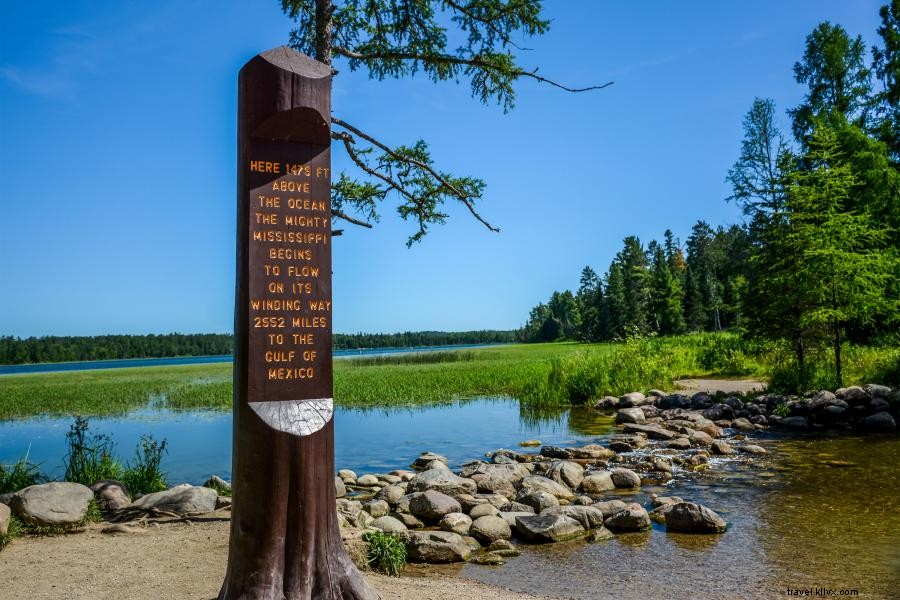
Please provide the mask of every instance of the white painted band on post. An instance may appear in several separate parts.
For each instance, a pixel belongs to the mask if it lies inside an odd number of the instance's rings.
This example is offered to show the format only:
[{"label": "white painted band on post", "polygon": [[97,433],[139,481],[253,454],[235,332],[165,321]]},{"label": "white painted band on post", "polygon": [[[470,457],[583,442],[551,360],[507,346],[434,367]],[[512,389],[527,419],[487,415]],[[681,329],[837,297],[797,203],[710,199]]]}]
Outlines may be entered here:
[{"label": "white painted band on post", "polygon": [[262,402],[249,402],[250,406],[254,411],[267,425],[276,430],[299,436],[305,436],[310,435],[322,429],[331,419],[333,415],[333,398]]}]

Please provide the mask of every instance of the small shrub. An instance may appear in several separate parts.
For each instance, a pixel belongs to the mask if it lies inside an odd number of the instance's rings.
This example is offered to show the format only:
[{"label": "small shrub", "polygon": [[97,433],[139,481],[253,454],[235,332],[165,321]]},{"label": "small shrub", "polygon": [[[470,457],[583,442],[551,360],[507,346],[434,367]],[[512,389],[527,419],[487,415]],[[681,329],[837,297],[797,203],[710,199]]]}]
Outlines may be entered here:
[{"label": "small shrub", "polygon": [[16,516],[12,516],[10,520],[7,532],[5,535],[0,536],[0,551],[7,546],[17,537],[21,534],[23,528],[21,523]]},{"label": "small shrub", "polygon": [[786,417],[790,414],[790,410],[787,403],[781,403],[774,408],[773,413],[774,414],[781,417]]},{"label": "small shrub", "polygon": [[163,455],[166,451],[167,440],[158,441],[154,439],[152,435],[146,435],[141,437],[136,449],[134,463],[128,463],[126,468],[122,474],[120,480],[126,486],[134,497],[167,489],[168,485],[166,476],[160,467]]},{"label": "small shrub", "polygon": [[373,570],[392,576],[398,577],[406,561],[407,555],[405,545],[398,535],[379,531],[370,531],[365,534],[365,539],[368,544],[368,550],[367,559],[368,563]]},{"label": "small shrub", "polygon": [[114,444],[110,436],[103,434],[90,434],[88,421],[81,416],[77,416],[69,431],[66,435],[68,450],[65,460],[65,469],[64,480],[89,485],[95,482],[106,479],[120,479],[122,472],[122,465],[113,457]]},{"label": "small shrub", "polygon": [[0,463],[0,494],[7,493],[16,492],[29,486],[45,482],[48,479],[39,472],[39,466],[34,464],[29,461],[30,447],[24,457],[20,459],[15,463],[5,467]]}]

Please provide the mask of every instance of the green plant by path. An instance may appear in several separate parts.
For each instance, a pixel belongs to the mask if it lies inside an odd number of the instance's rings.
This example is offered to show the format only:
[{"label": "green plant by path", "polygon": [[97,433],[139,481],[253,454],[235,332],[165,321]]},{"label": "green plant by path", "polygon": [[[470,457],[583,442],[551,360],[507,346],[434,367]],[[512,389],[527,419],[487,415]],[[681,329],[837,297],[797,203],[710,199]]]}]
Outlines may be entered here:
[{"label": "green plant by path", "polygon": [[154,439],[152,435],[146,435],[141,437],[135,452],[135,459],[133,463],[129,462],[121,477],[121,481],[134,497],[164,490],[169,487],[165,473],[161,470],[162,455],[166,452],[167,440],[158,441]]},{"label": "green plant by path", "polygon": [[39,470],[39,466],[30,462],[29,457],[30,449],[25,456],[11,465],[5,465],[0,464],[0,494],[16,492],[29,486],[45,482],[47,478],[41,474]]},{"label": "green plant by path", "polygon": [[402,569],[406,563],[407,555],[405,545],[397,534],[373,530],[365,533],[365,540],[368,544],[367,555],[367,562],[373,570],[398,578]]},{"label": "green plant by path", "polygon": [[111,479],[117,480],[121,478],[123,471],[121,464],[114,458],[114,443],[110,436],[103,434],[93,434],[89,432],[89,425],[87,420],[80,416],[76,416],[75,422],[71,425],[70,430],[66,435],[68,450],[65,459],[65,469],[64,480],[88,486],[100,480]]}]

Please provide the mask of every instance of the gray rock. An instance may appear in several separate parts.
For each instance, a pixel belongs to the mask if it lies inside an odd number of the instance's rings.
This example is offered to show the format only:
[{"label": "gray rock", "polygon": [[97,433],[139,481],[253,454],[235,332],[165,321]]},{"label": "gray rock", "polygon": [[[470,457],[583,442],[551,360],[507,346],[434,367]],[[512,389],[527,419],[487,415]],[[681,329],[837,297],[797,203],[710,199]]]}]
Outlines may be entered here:
[{"label": "gray rock", "polygon": [[221,492],[224,491],[230,491],[232,488],[231,484],[223,479],[217,475],[213,475],[203,483],[203,487],[207,487],[211,488],[216,489]]},{"label": "gray rock", "polygon": [[560,484],[572,489],[577,489],[584,477],[584,468],[580,465],[573,462],[563,460],[561,461],[555,461],[547,471],[545,476]]},{"label": "gray rock", "polygon": [[691,396],[690,405],[691,408],[700,410],[710,408],[714,405],[714,401],[710,395],[704,392],[697,392]]},{"label": "gray rock", "polygon": [[612,470],[611,474],[611,478],[616,488],[639,488],[641,483],[640,477],[632,470],[623,468],[617,468]]},{"label": "gray rock", "polygon": [[614,452],[608,448],[595,444],[589,444],[581,447],[574,447],[569,449],[570,458],[579,459],[607,459],[615,456],[615,452]]},{"label": "gray rock", "polygon": [[390,506],[386,501],[378,499],[373,499],[363,504],[363,509],[375,518],[388,515],[390,512]]},{"label": "gray rock", "polygon": [[408,528],[412,529],[424,527],[425,523],[413,515],[408,513],[393,513],[391,516],[399,521]]},{"label": "gray rock", "polygon": [[531,516],[535,514],[534,512],[522,511],[501,511],[499,515],[511,528],[515,528],[516,518],[522,516]]},{"label": "gray rock", "polygon": [[631,423],[623,425],[623,430],[627,433],[638,433],[646,435],[649,439],[667,440],[671,440],[676,437],[676,433],[654,424],[629,424]]},{"label": "gray rock", "polygon": [[686,395],[680,394],[671,394],[661,398],[658,402],[658,407],[660,410],[681,409],[690,407],[690,400]]},{"label": "gray rock", "polygon": [[502,512],[521,512],[534,514],[535,510],[532,506],[521,503],[520,502],[510,501],[498,509]]},{"label": "gray rock", "polygon": [[357,477],[356,473],[354,471],[347,469],[342,469],[338,471],[338,476],[347,483],[352,483],[356,481]]},{"label": "gray rock", "polygon": [[366,474],[357,478],[356,484],[357,486],[366,487],[378,486],[380,482],[376,475],[370,474]]},{"label": "gray rock", "polygon": [[485,493],[498,493],[508,498],[515,496],[516,486],[522,479],[530,474],[529,470],[524,464],[513,462],[505,464],[479,463],[466,464],[460,472],[461,477],[474,481],[477,487],[477,491]]},{"label": "gray rock", "polygon": [[600,527],[592,531],[587,538],[587,541],[592,542],[599,542],[609,540],[614,538],[615,536],[611,531],[604,527]]},{"label": "gray rock", "polygon": [[616,499],[606,501],[596,502],[591,506],[598,509],[604,514],[604,518],[610,516],[614,513],[624,509],[628,506],[624,501]]},{"label": "gray rock", "polygon": [[736,449],[738,452],[752,455],[765,455],[769,453],[766,450],[760,446],[751,444],[746,444],[737,447]]},{"label": "gray rock", "polygon": [[675,503],[668,503],[656,507],[648,513],[649,518],[654,522],[662,524],[665,524],[665,520],[668,513],[675,505]]},{"label": "gray rock", "polygon": [[667,497],[669,496],[659,496],[655,494],[651,494],[651,501],[654,508],[670,504],[674,504],[685,501],[681,498],[676,496]]},{"label": "gray rock", "polygon": [[131,502],[130,495],[125,485],[120,482],[113,480],[102,480],[96,482],[88,487],[93,493],[99,509],[102,511],[108,511],[121,509],[127,507]]},{"label": "gray rock", "polygon": [[837,421],[845,419],[847,415],[847,410],[845,407],[838,405],[828,405],[822,411],[822,416],[824,420],[831,421]]},{"label": "gray rock", "polygon": [[421,532],[408,532],[405,536],[405,542],[407,553],[407,558],[410,562],[443,563],[464,562],[468,560],[472,553],[472,549],[460,535],[445,531],[425,531]]},{"label": "gray rock", "polygon": [[458,501],[449,496],[435,490],[427,490],[423,492],[416,492],[410,495],[409,506],[409,512],[417,517],[427,522],[437,522],[444,516],[451,513],[458,513],[462,511],[461,506]]},{"label": "gray rock", "polygon": [[473,520],[477,519],[483,516],[498,516],[500,512],[499,509],[488,503],[475,506],[470,510],[469,515]]},{"label": "gray rock", "polygon": [[[646,438],[646,434],[619,434],[613,435],[610,439],[609,446],[610,450],[617,452],[627,452],[646,447],[649,443]],[[626,425],[626,427],[640,427],[636,425]]]},{"label": "gray rock", "polygon": [[[17,492],[13,498],[10,507],[13,513],[25,523],[44,526],[53,525],[70,525],[81,521],[87,513],[90,501],[94,498],[94,493],[87,487],[80,484],[68,482],[53,482],[44,484],[29,486]],[[213,503],[216,495],[213,490],[209,490],[213,496]]]},{"label": "gray rock", "polygon": [[437,460],[447,464],[447,457],[430,452],[423,452],[420,456],[415,459],[411,465],[411,467],[417,470],[424,470],[429,463],[434,460]]},{"label": "gray rock", "polygon": [[634,503],[630,503],[624,508],[614,513],[605,519],[605,526],[611,530],[616,531],[640,531],[650,528],[651,522],[647,511],[640,504]]},{"label": "gray rock", "polygon": [[522,480],[521,486],[523,490],[531,489],[548,492],[558,499],[564,499],[569,501],[573,500],[575,496],[571,489],[549,478],[537,475],[529,475]]},{"label": "gray rock", "polygon": [[713,441],[712,437],[706,433],[702,431],[695,431],[689,435],[689,440],[692,446],[698,446],[707,447],[712,445]]},{"label": "gray rock", "polygon": [[417,474],[414,478],[409,481],[408,488],[409,492],[423,492],[429,490],[434,490],[451,497],[463,494],[475,494],[477,490],[477,485],[473,480],[457,476],[448,470],[440,469],[431,469]]},{"label": "gray rock", "polygon": [[434,470],[444,470],[448,471],[450,470],[449,466],[445,462],[438,460],[433,460],[425,465],[424,469],[425,471]]},{"label": "gray rock", "polygon": [[470,529],[472,522],[471,518],[462,513],[450,513],[442,517],[438,525],[441,530],[452,532],[462,536],[469,535]]},{"label": "gray rock", "polygon": [[713,440],[711,447],[713,454],[722,455],[728,455],[734,453],[733,449],[728,443],[723,440]]},{"label": "gray rock", "polygon": [[613,396],[605,396],[600,399],[594,404],[594,408],[598,410],[611,410],[615,408],[619,405],[619,399]]},{"label": "gray rock", "polygon": [[145,495],[132,503],[130,507],[147,511],[158,510],[182,515],[214,512],[218,495],[216,491],[210,488],[193,486],[185,484],[162,491]]},{"label": "gray rock", "polygon": [[0,537],[7,535],[11,518],[12,513],[10,507],[5,504],[0,503]]},{"label": "gray rock", "polygon": [[347,492],[346,487],[344,480],[337,476],[335,478],[335,498],[341,498],[346,497]]},{"label": "gray rock", "polygon": [[555,508],[560,506],[559,500],[553,495],[543,490],[527,489],[523,489],[517,497],[517,502],[530,507],[537,513],[549,508]]},{"label": "gray rock", "polygon": [[589,496],[585,495],[581,495],[576,497],[572,504],[584,506],[588,506],[593,504],[593,499]]},{"label": "gray rock", "polygon": [[567,516],[579,522],[585,530],[595,529],[603,526],[604,522],[604,515],[601,510],[593,506],[570,505],[559,509]]},{"label": "gray rock", "polygon": [[634,408],[622,408],[617,411],[615,418],[615,424],[622,424],[629,423],[632,424],[643,424],[647,421],[644,412],[639,408]]},{"label": "gray rock", "polygon": [[371,526],[386,533],[401,533],[407,531],[408,527],[400,520],[392,516],[385,515],[377,518],[371,523]]},{"label": "gray rock", "polygon": [[503,517],[487,515],[475,519],[471,527],[470,534],[483,544],[489,545],[498,540],[508,540],[511,536],[511,527]]},{"label": "gray rock", "polygon": [[381,489],[376,495],[376,499],[383,500],[391,506],[396,506],[406,493],[406,490],[402,487],[398,485],[390,485]]},{"label": "gray rock", "polygon": [[639,392],[632,392],[622,395],[619,399],[618,406],[621,408],[638,407],[648,403],[648,401],[644,394]]},{"label": "gray rock", "polygon": [[889,412],[878,412],[867,417],[862,420],[861,425],[864,430],[874,432],[891,432],[895,431],[897,427],[894,419]]},{"label": "gray rock", "polygon": [[870,397],[868,393],[862,388],[858,386],[850,386],[850,387],[838,389],[835,393],[836,397],[847,402],[852,406],[855,405],[864,404],[869,401]]},{"label": "gray rock", "polygon": [[783,427],[793,428],[800,429],[804,429],[808,428],[808,418],[801,416],[790,416],[780,420],[779,425]]},{"label": "gray rock", "polygon": [[515,520],[515,528],[518,535],[525,540],[534,543],[547,543],[565,541],[585,535],[585,530],[578,521],[558,511],[549,511],[541,515],[518,516]]},{"label": "gray rock", "polygon": [[863,386],[864,391],[870,396],[874,398],[888,399],[891,394],[891,388],[883,385],[875,384],[870,383]]},{"label": "gray rock", "polygon": [[476,494],[474,498],[478,500],[483,499],[496,508],[500,509],[510,501],[509,498],[499,494]]},{"label": "gray rock", "polygon": [[680,437],[674,439],[667,444],[667,447],[672,449],[685,450],[689,449],[691,446],[690,440],[686,437]]},{"label": "gray rock", "polygon": [[674,505],[665,515],[665,522],[668,530],[695,533],[719,533],[726,531],[727,523],[719,515],[707,507],[692,502],[682,502]]}]

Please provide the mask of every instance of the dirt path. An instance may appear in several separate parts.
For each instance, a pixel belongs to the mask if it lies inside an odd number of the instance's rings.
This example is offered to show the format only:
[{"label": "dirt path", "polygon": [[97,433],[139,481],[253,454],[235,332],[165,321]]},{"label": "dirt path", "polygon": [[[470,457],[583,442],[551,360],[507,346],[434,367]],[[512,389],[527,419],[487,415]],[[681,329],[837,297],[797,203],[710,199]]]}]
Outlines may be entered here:
[{"label": "dirt path", "polygon": [[[223,578],[227,559],[228,520],[196,524],[168,524],[147,528],[145,532],[114,535],[102,534],[100,525],[91,526],[87,532],[54,538],[18,538],[0,554],[0,598],[27,598],[31,600],[143,600],[149,599],[210,600],[215,598]],[[538,600],[533,597],[463,579],[438,569],[422,569],[420,573],[433,572],[433,575],[393,578],[372,574],[366,575],[385,600]]]},{"label": "dirt path", "polygon": [[721,391],[725,393],[746,393],[756,391],[763,391],[766,387],[766,383],[761,381],[749,379],[682,379],[674,381],[678,387],[678,391],[692,393],[700,391],[708,393],[713,393],[717,391]]}]

